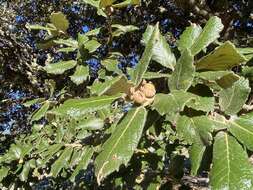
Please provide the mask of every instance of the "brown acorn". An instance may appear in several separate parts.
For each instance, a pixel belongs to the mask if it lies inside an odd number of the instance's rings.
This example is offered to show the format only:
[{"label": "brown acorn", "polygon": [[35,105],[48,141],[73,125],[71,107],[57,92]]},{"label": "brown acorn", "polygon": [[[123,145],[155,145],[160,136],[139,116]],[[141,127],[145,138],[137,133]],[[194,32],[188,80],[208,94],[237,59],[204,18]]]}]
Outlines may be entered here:
[{"label": "brown acorn", "polygon": [[155,86],[150,82],[145,84],[141,87],[141,90],[144,94],[146,98],[151,98],[155,96],[156,92]]}]

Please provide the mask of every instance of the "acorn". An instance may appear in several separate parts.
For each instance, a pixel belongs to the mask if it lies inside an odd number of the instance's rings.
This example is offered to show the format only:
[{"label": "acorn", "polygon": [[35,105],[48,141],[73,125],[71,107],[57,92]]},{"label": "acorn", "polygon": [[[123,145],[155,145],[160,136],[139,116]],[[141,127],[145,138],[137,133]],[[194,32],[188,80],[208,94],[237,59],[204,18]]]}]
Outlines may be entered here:
[{"label": "acorn", "polygon": [[140,90],[143,92],[146,98],[151,98],[155,96],[156,92],[155,86],[150,82],[149,83],[145,83],[141,88]]},{"label": "acorn", "polygon": [[144,104],[146,102],[146,98],[144,94],[140,91],[138,91],[134,92],[134,93],[131,97],[131,98],[135,103],[140,104]]}]

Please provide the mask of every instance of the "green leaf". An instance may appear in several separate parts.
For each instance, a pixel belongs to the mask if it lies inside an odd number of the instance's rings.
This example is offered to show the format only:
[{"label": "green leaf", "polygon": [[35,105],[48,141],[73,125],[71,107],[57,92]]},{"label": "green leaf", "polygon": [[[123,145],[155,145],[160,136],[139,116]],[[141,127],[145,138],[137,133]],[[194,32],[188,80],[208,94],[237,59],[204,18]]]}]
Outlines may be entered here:
[{"label": "green leaf", "polygon": [[199,111],[210,112],[214,110],[215,102],[215,98],[213,97],[204,97],[195,95],[193,100],[189,101],[186,105],[186,106]]},{"label": "green leaf", "polygon": [[114,72],[120,75],[121,73],[122,75],[122,71],[118,68],[118,64],[119,64],[118,60],[114,59],[107,58],[109,59],[105,59],[101,61],[101,63],[105,68],[107,71]]},{"label": "green leaf", "polygon": [[2,182],[3,179],[7,176],[10,169],[10,168],[2,166],[0,169],[0,181]]},{"label": "green leaf", "polygon": [[13,157],[18,160],[19,159],[20,159],[22,154],[22,150],[20,146],[17,144],[12,144],[10,148],[8,153],[12,156],[10,157]]},{"label": "green leaf", "polygon": [[83,2],[88,4],[97,8],[97,14],[102,16],[107,17],[107,16],[102,10],[102,8],[101,10],[99,4],[100,6],[100,0],[82,0]]},{"label": "green leaf", "polygon": [[62,74],[66,71],[75,67],[77,63],[75,60],[71,60],[69,61],[63,61],[55,63],[48,64],[43,68],[45,69],[47,73],[52,74]]},{"label": "green leaf", "polygon": [[53,26],[49,25],[47,26],[35,25],[37,24],[34,25],[26,24],[26,28],[30,30],[46,30],[48,32],[52,31],[56,31],[57,29]]},{"label": "green leaf", "polygon": [[52,114],[61,115],[68,115],[74,117],[82,116],[83,115],[87,113],[93,112],[108,107],[117,99],[121,97],[121,94],[113,96],[107,96],[93,97],[81,99],[70,99],[66,101],[61,105],[60,106],[53,109],[51,111]]},{"label": "green leaf", "polygon": [[141,1],[139,0],[126,0],[122,2],[117,4],[115,4],[111,5],[115,8],[122,8],[126,7],[130,5],[140,5]]},{"label": "green leaf", "polygon": [[147,69],[150,61],[151,61],[152,56],[153,48],[158,39],[157,40],[159,33],[159,28],[158,24],[157,24],[152,32],[152,34],[150,38],[147,43],[146,47],[142,56],[138,64],[137,65],[136,69],[134,71],[133,75],[132,80],[135,85],[139,85],[143,78],[143,76]]},{"label": "green leaf", "polygon": [[191,162],[191,175],[195,176],[196,175],[198,174],[199,167],[200,167],[203,156],[206,149],[206,147],[202,142],[197,139],[195,139],[195,140],[191,147],[190,146],[189,154]]},{"label": "green leaf", "polygon": [[113,31],[112,36],[117,37],[121,35],[123,35],[129,32],[132,32],[138,30],[139,28],[135,26],[131,25],[127,25],[125,26],[117,24],[114,24],[110,26],[113,28],[117,28],[115,29],[117,30]]},{"label": "green leaf", "polygon": [[113,30],[112,36],[117,37],[121,35],[123,35],[129,32],[132,32],[138,30],[139,28],[135,26],[131,25],[125,25],[125,26],[117,24],[114,24],[110,27],[115,28],[117,29],[114,31]]},{"label": "green leaf", "polygon": [[182,136],[184,140],[189,144],[193,144],[194,140],[199,138],[195,128],[194,129],[194,125],[192,125],[192,119],[186,116],[179,116],[176,123],[176,128],[177,132],[181,138]]},{"label": "green leaf", "polygon": [[253,126],[253,114],[252,112],[247,114],[233,120],[229,122],[229,125],[228,130],[244,145],[250,150],[253,151]]},{"label": "green leaf", "polygon": [[107,80],[104,82],[103,83],[99,82],[96,83],[91,86],[90,89],[92,95],[96,95],[100,96],[104,94],[109,95],[114,95],[120,93],[126,93],[128,92],[130,87],[133,86],[133,85],[129,83],[127,79],[123,76],[120,76]]},{"label": "green leaf", "polygon": [[180,136],[184,137],[184,138],[189,144],[193,144],[195,142],[201,142],[205,145],[211,145],[212,141],[212,132],[215,128],[215,124],[209,117],[205,116],[192,117],[192,118],[185,116],[179,116],[177,122],[177,131]]},{"label": "green leaf", "polygon": [[66,148],[65,148],[61,155],[54,163],[51,168],[51,171],[50,172],[53,177],[57,177],[57,176],[62,169],[63,168],[64,168],[70,159],[72,154],[73,148],[74,147],[68,147]]},{"label": "green leaf", "polygon": [[253,48],[252,48],[246,47],[248,48],[237,48],[238,52],[243,55],[246,59],[248,61],[250,61],[253,57]]},{"label": "green leaf", "polygon": [[155,109],[160,115],[164,115],[166,114],[169,118],[169,119],[173,121],[176,120],[176,116],[183,110],[187,102],[195,98],[189,93],[187,93],[183,91],[173,91],[172,93],[168,94],[156,94],[154,101],[152,105],[152,109]]},{"label": "green leaf", "polygon": [[[152,60],[156,61],[158,63],[167,68],[169,68],[174,71],[174,67],[176,63],[176,60],[174,54],[171,52],[170,47],[166,40],[164,36],[162,36],[159,30],[159,28],[158,26],[154,27],[152,26],[148,26],[143,36],[142,42],[147,45],[149,40],[151,39],[152,33],[154,33],[156,29],[157,30],[156,35],[156,40],[154,46],[153,44],[152,53]],[[158,27],[157,29],[155,28]]]},{"label": "green leaf", "polygon": [[230,41],[226,42],[213,51],[213,52],[199,60],[196,64],[196,69],[199,70],[212,70],[216,71],[223,70],[227,70],[231,69],[235,66],[239,65],[247,60],[237,51],[235,47]]},{"label": "green leaf", "polygon": [[38,110],[33,114],[31,118],[31,122],[40,120],[40,119],[44,117],[48,109],[49,109],[50,103],[49,101],[45,101],[39,110]]},{"label": "green leaf", "polygon": [[105,8],[112,5],[116,0],[100,0],[99,8],[100,7],[101,8]]},{"label": "green leaf", "polygon": [[233,86],[229,88],[223,90],[219,92],[219,103],[221,107],[221,110],[225,112],[226,114],[233,115],[237,114],[242,108],[246,101],[249,95],[250,91],[249,82],[247,79],[241,78],[236,82],[235,82]]},{"label": "green leaf", "polygon": [[127,165],[133,154],[138,144],[141,137],[142,133],[146,120],[147,112],[144,107],[139,107],[130,111],[129,111],[123,120],[119,124],[114,131],[109,139],[104,143],[102,147],[102,151],[97,157],[95,161],[95,170],[97,178],[98,184],[108,175],[113,172],[119,169],[121,164]]},{"label": "green leaf", "polygon": [[171,91],[174,90],[182,90],[187,91],[188,89],[191,85],[194,78],[195,68],[193,64],[194,59],[193,58],[193,57],[188,49],[186,49],[182,54],[177,63],[176,64],[175,69],[172,74],[169,80],[169,87]]},{"label": "green leaf", "polygon": [[88,66],[78,65],[76,68],[75,73],[71,76],[70,76],[72,83],[73,81],[76,85],[80,85],[81,84],[88,79],[89,75],[89,68]]},{"label": "green leaf", "polygon": [[232,86],[240,77],[233,72],[231,71],[208,71],[204,72],[199,72],[201,73],[196,72],[195,74],[197,78],[198,82],[202,83],[210,87],[211,88],[219,91],[220,90],[223,88],[228,88]]},{"label": "green leaf", "polygon": [[89,119],[85,120],[87,121],[83,121],[79,122],[77,126],[76,125],[76,129],[80,129],[93,130],[98,130],[102,129],[104,125],[104,121],[102,119],[98,118],[91,118]]},{"label": "green leaf", "polygon": [[190,49],[191,47],[194,43],[197,38],[201,33],[202,32],[202,28],[200,26],[193,23],[191,26],[187,27],[183,33],[180,37],[179,41],[177,43],[178,49],[182,52],[186,49]]},{"label": "green leaf", "polygon": [[202,50],[206,48],[206,47],[217,39],[219,38],[219,34],[223,29],[223,25],[220,18],[216,16],[212,16],[208,21],[200,35],[197,37],[194,43],[191,47],[191,51],[192,55],[196,55],[197,54]]},{"label": "green leaf", "polygon": [[44,99],[46,98],[37,98],[35,99],[29,100],[22,104],[23,105],[26,107],[29,107],[35,104],[40,103],[46,100]]},{"label": "green leaf", "polygon": [[30,164],[31,163],[27,162],[23,165],[22,171],[19,176],[20,180],[23,181],[27,181],[30,170]]},{"label": "green leaf", "polygon": [[69,47],[78,48],[78,42],[75,40],[70,38],[68,39],[62,39],[54,40],[54,43],[61,45],[64,45]]},{"label": "green leaf", "polygon": [[94,40],[91,40],[87,42],[84,44],[84,47],[90,52],[88,53],[92,53],[96,51],[101,45],[98,41]]},{"label": "green leaf", "polygon": [[238,189],[248,190],[252,189],[253,185],[253,170],[252,165],[248,162],[248,158],[246,153],[238,142],[231,136],[223,132],[219,132],[215,138],[213,153],[213,166],[211,170],[211,176],[210,180],[212,189],[215,190],[227,189],[232,190],[240,190]]},{"label": "green leaf", "polygon": [[78,175],[81,170],[86,170],[89,163],[93,155],[94,151],[94,149],[92,148],[85,148],[82,153],[79,163],[78,162],[77,166],[73,172],[69,179],[70,179],[71,182],[74,182],[75,181],[75,177]]},{"label": "green leaf", "polygon": [[50,21],[57,29],[61,31],[66,32],[69,26],[69,21],[67,20],[65,15],[61,12],[54,12],[56,13],[52,13],[50,17]]}]

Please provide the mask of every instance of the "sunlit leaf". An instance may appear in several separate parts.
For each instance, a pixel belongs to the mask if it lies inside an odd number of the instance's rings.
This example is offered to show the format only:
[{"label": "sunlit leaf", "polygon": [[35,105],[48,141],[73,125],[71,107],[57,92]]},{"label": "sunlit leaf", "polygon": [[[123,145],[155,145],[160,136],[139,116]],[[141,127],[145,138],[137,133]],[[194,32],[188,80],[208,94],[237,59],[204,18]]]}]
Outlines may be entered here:
[{"label": "sunlit leaf", "polygon": [[180,37],[179,41],[177,42],[178,48],[182,53],[185,49],[190,49],[191,47],[195,42],[195,41],[202,31],[202,29],[199,25],[193,24],[191,26],[187,27],[183,33]]},{"label": "sunlit leaf", "polygon": [[50,17],[50,20],[53,25],[59,30],[65,32],[67,31],[65,30],[67,30],[69,26],[69,22],[66,17],[62,12],[54,12],[56,13],[52,13]]},{"label": "sunlit leaf", "polygon": [[88,79],[89,75],[89,67],[87,66],[80,65],[76,67],[75,73],[71,76],[70,76],[72,83],[73,81],[76,85],[80,85],[81,84]]},{"label": "sunlit leaf", "polygon": [[106,96],[94,97],[82,99],[70,99],[66,101],[61,105],[51,110],[51,113],[58,115],[68,115],[74,117],[80,116],[90,112],[93,112],[110,106],[112,102],[121,97],[121,94],[113,96]]},{"label": "sunlit leaf", "polygon": [[105,143],[102,147],[102,151],[97,157],[95,161],[95,169],[97,180],[99,184],[106,176],[113,172],[118,170],[121,164],[127,165],[133,154],[138,144],[142,134],[143,129],[145,124],[147,112],[144,107],[138,107],[138,108],[131,110],[127,114],[119,124],[111,136]]},{"label": "sunlit leaf", "polygon": [[183,110],[187,102],[188,102],[193,99],[194,99],[194,96],[189,93],[187,93],[183,91],[173,91],[172,93],[168,94],[156,94],[154,101],[152,105],[152,109],[155,109],[160,115],[164,115],[166,114],[172,121],[176,120],[176,116]]},{"label": "sunlit leaf", "polygon": [[0,181],[1,181],[7,176],[10,169],[10,168],[2,166],[0,169]]},{"label": "sunlit leaf", "polygon": [[65,166],[69,160],[70,160],[73,149],[73,147],[67,147],[67,149],[66,147],[60,156],[54,163],[51,168],[51,171],[50,172],[53,177],[57,177],[57,176],[60,172]]},{"label": "sunlit leaf", "polygon": [[219,38],[219,34],[223,29],[223,25],[221,21],[221,19],[216,16],[214,16],[209,19],[200,35],[197,37],[195,41],[191,47],[191,51],[192,55],[196,55],[197,54],[202,50],[206,48],[206,47],[217,39]]},{"label": "sunlit leaf", "polygon": [[101,45],[98,41],[94,40],[89,40],[91,41],[86,42],[84,45],[85,48],[91,53],[95,52]]},{"label": "sunlit leaf", "polygon": [[235,82],[233,86],[229,88],[223,90],[219,92],[219,103],[221,107],[221,110],[225,112],[227,114],[235,115],[236,114],[241,110],[247,99],[250,92],[249,82],[247,79],[241,78],[236,82]]},{"label": "sunlit leaf", "polygon": [[177,63],[176,64],[175,69],[172,74],[170,78],[169,77],[169,82],[168,82],[170,90],[182,90],[186,91],[191,85],[194,78],[195,68],[193,64],[193,57],[188,49],[186,49],[182,54]]},{"label": "sunlit leaf", "polygon": [[77,62],[75,60],[71,60],[69,61],[63,61],[55,63],[48,64],[43,68],[45,69],[47,73],[52,74],[62,74],[66,71],[70,69],[71,69],[76,66]]},{"label": "sunlit leaf", "polygon": [[79,122],[76,127],[78,129],[96,130],[98,130],[102,129],[104,125],[104,121],[102,119],[98,118],[91,118],[89,119],[88,119],[84,121]]},{"label": "sunlit leaf", "polygon": [[29,107],[35,104],[40,103],[46,100],[44,99],[46,98],[37,98],[35,99],[29,100],[22,104],[26,107]]},{"label": "sunlit leaf", "polygon": [[229,122],[229,125],[228,130],[241,142],[250,150],[253,151],[253,114],[252,112],[247,114],[233,120]]},{"label": "sunlit leaf", "polygon": [[22,171],[19,176],[20,180],[23,181],[27,181],[30,170],[30,164],[31,163],[27,162],[23,165]]},{"label": "sunlit leaf", "polygon": [[110,27],[115,28],[117,29],[114,31],[113,30],[112,36],[117,37],[121,35],[123,35],[129,32],[132,32],[138,30],[139,28],[135,26],[131,25],[127,25],[125,26],[117,24],[114,24]]},{"label": "sunlit leaf", "polygon": [[159,35],[159,30],[158,23],[154,28],[154,29],[150,38],[147,43],[146,47],[142,56],[135,70],[134,71],[133,75],[131,80],[132,80],[134,84],[138,85],[142,80],[143,76],[145,73],[148,67],[150,61],[151,61],[153,49]]},{"label": "sunlit leaf", "polygon": [[113,5],[114,8],[122,8],[126,7],[130,5],[140,5],[141,1],[139,0],[124,0],[124,1],[120,3],[114,4]]},{"label": "sunlit leaf", "polygon": [[176,60],[174,55],[171,51],[170,47],[166,40],[164,36],[162,36],[159,30],[158,26],[154,27],[154,26],[149,25],[146,30],[143,36],[142,42],[147,46],[149,40],[150,40],[153,33],[156,33],[154,37],[155,39],[156,37],[152,50],[152,60],[156,61],[157,62],[163,66],[171,69],[174,70],[174,67],[176,63]]},{"label": "sunlit leaf", "polygon": [[213,154],[213,165],[211,171],[211,178],[210,176],[211,188],[214,190],[228,189],[231,190],[237,190],[239,189],[248,190],[252,189],[253,185],[253,170],[252,166],[248,161],[248,157],[246,153],[238,142],[231,136],[223,132],[219,132],[215,138]]},{"label": "sunlit leaf", "polygon": [[40,120],[40,119],[44,117],[48,109],[49,109],[50,103],[51,102],[47,101],[40,107],[42,108],[40,108],[33,114],[31,118],[31,122]]}]

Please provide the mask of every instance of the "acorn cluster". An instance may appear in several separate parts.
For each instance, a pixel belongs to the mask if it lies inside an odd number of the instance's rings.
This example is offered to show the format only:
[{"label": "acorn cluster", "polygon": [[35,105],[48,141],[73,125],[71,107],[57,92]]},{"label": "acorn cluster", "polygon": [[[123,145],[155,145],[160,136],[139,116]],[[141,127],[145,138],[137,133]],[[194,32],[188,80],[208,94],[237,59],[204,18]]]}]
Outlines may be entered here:
[{"label": "acorn cluster", "polygon": [[128,98],[132,101],[137,104],[146,105],[147,105],[153,102],[156,91],[155,87],[152,82],[148,82],[144,80],[136,87],[132,87],[129,89]]}]

